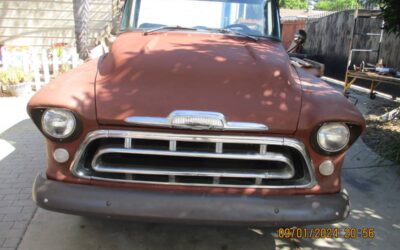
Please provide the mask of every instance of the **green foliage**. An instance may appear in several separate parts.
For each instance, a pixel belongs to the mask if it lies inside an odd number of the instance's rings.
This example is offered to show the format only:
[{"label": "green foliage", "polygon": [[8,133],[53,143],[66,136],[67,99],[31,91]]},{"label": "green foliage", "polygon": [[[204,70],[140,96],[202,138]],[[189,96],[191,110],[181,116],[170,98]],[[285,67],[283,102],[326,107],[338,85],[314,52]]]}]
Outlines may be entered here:
[{"label": "green foliage", "polygon": [[0,71],[0,81],[2,84],[3,85],[15,85],[19,83],[32,80],[32,79],[31,75],[25,73],[22,69],[14,67],[10,67],[10,68]]},{"label": "green foliage", "polygon": [[63,55],[63,48],[61,47],[57,47],[55,48],[57,56],[60,57]]},{"label": "green foliage", "polygon": [[72,69],[71,65],[68,63],[64,63],[60,65],[60,73],[64,73]]},{"label": "green foliage", "polygon": [[380,0],[380,6],[383,13],[382,16],[385,21],[385,29],[390,33],[394,33],[398,36],[400,36],[400,1],[398,0]]},{"label": "green foliage", "polygon": [[296,9],[306,9],[308,5],[308,1],[306,0],[281,0],[279,4],[281,8]]},{"label": "green foliage", "polygon": [[330,11],[346,9],[353,9],[357,8],[358,4],[358,1],[356,0],[321,0],[315,5],[315,9],[322,10]]}]

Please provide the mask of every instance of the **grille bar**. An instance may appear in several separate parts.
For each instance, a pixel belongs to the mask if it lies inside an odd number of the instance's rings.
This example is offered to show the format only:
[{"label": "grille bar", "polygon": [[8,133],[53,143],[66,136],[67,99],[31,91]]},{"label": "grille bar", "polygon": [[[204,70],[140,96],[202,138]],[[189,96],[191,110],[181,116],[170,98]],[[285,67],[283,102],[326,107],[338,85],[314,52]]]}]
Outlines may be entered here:
[{"label": "grille bar", "polygon": [[146,168],[137,168],[119,166],[105,165],[96,165],[94,168],[97,172],[114,173],[136,174],[153,175],[183,176],[199,176],[203,177],[230,178],[243,178],[266,179],[277,179],[275,178],[284,179],[290,179],[293,175],[289,169],[281,170],[269,171],[271,172],[258,173],[249,171],[248,173],[236,172],[221,171],[215,170],[212,172],[209,170],[206,171],[202,170],[191,171],[167,170],[162,170]]},{"label": "grille bar", "polygon": [[223,153],[223,143],[219,142],[217,144],[216,142],[215,152],[219,154]]},{"label": "grille bar", "polygon": [[130,138],[125,138],[124,143],[124,147],[127,148],[131,148],[132,146],[132,139]]},{"label": "grille bar", "polygon": [[181,152],[174,150],[175,151],[154,150],[138,149],[116,148],[110,148],[106,147],[106,148],[99,149],[92,162],[92,166],[96,165],[96,160],[103,154],[112,153],[133,154],[148,155],[171,156],[187,157],[200,158],[217,158],[245,160],[253,160],[264,161],[266,160],[283,162],[293,166],[289,157],[285,156],[284,154],[272,153],[269,152],[262,155],[260,154],[233,154],[229,153],[219,154],[215,153],[193,152]]},{"label": "grille bar", "polygon": [[[94,157],[92,163],[92,167],[95,171],[100,172],[114,173],[135,174],[162,175],[187,176],[204,176],[221,178],[222,177],[242,178],[273,179],[289,179],[293,177],[295,170],[291,159],[283,154],[270,153],[263,155],[247,155],[244,157],[240,155],[228,154],[221,155],[205,153],[192,153],[155,150],[126,149],[122,148],[103,148],[105,149],[100,149]],[[184,157],[205,158],[215,158],[238,159],[242,160],[245,159],[268,160],[283,163],[285,167],[280,169],[259,170],[255,171],[250,169],[248,170],[237,171],[226,169],[211,169],[206,168],[200,169],[194,169],[189,166],[183,171],[175,168],[163,169],[155,167],[152,168],[134,167],[122,164],[104,163],[102,160],[102,156],[115,153],[124,154],[153,155],[158,155],[163,156],[167,155]]]},{"label": "grille bar", "polygon": [[261,145],[260,146],[260,153],[261,155],[265,155],[267,151],[267,145],[263,144]]},{"label": "grille bar", "polygon": [[[303,144],[296,140],[279,137],[255,137],[241,136],[176,134],[110,130],[101,130],[90,133],[80,146],[71,165],[71,171],[76,177],[119,182],[125,182],[203,186],[236,187],[277,188],[309,188],[316,184],[314,169]],[[106,140],[123,139],[120,146],[113,144],[103,144],[95,150],[94,154],[89,157],[86,153],[92,142]],[[303,169],[307,178],[297,180],[299,168],[299,158],[293,159],[291,153],[293,151],[300,156],[300,161],[306,162]],[[181,165],[176,166],[169,164],[164,165],[161,157],[166,157],[182,159]],[[137,163],[135,157],[145,157],[150,158],[150,164]],[[149,145],[153,147],[158,140],[164,147],[148,149]],[[152,143],[143,148],[141,143],[148,141]],[[217,161],[225,161],[220,169]],[[159,159],[156,163],[152,164],[151,159]],[[190,162],[186,165],[185,158]],[[214,164],[203,163],[210,161]],[[205,147],[195,148],[200,145]],[[260,162],[261,166],[256,162]]]},{"label": "grille bar", "polygon": [[169,150],[173,152],[176,151],[177,142],[175,140],[171,140],[170,142],[169,140]]}]

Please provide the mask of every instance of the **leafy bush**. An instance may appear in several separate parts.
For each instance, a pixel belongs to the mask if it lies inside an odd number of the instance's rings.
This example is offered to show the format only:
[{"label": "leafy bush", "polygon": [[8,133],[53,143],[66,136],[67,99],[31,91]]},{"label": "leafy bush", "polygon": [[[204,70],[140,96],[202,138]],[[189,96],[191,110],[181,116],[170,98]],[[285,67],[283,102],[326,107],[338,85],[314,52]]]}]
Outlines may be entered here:
[{"label": "leafy bush", "polygon": [[32,77],[28,74],[25,73],[22,69],[14,67],[10,67],[10,68],[0,71],[0,81],[2,84],[3,85],[15,85],[19,83],[32,80]]},{"label": "leafy bush", "polygon": [[358,1],[356,0],[321,0],[315,5],[315,9],[322,10],[331,11],[336,10],[351,9],[355,8],[354,9],[358,6]]},{"label": "leafy bush", "polygon": [[379,1],[380,7],[383,13],[382,16],[386,23],[385,25],[385,29],[390,33],[394,33],[398,36],[400,36],[400,14],[399,16],[400,10],[400,1],[398,0],[381,0]]},{"label": "leafy bush", "polygon": [[308,5],[308,1],[306,0],[281,0],[280,2],[280,6],[281,8],[296,9],[306,9]]}]

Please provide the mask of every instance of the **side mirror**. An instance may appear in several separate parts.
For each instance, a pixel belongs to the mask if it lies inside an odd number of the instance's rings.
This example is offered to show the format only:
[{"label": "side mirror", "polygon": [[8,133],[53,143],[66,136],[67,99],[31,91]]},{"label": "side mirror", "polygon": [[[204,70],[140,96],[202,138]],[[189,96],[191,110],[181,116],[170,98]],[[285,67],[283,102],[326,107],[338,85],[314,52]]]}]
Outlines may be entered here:
[{"label": "side mirror", "polygon": [[289,53],[301,53],[302,47],[303,49],[303,44],[305,43],[307,36],[306,32],[304,30],[300,29],[295,33],[293,42],[292,42],[287,51]]},{"label": "side mirror", "polygon": [[316,61],[309,59],[307,54],[301,54],[303,46],[306,40],[307,36],[306,32],[304,30],[300,29],[295,33],[294,38],[294,39],[288,50],[288,52],[290,59],[292,65],[299,68],[303,69],[303,70],[308,72],[317,77],[320,77],[324,75],[325,65]]},{"label": "side mirror", "polygon": [[302,44],[306,41],[307,35],[307,33],[302,29],[301,29],[297,31],[294,36],[294,41],[297,43],[302,43]]}]

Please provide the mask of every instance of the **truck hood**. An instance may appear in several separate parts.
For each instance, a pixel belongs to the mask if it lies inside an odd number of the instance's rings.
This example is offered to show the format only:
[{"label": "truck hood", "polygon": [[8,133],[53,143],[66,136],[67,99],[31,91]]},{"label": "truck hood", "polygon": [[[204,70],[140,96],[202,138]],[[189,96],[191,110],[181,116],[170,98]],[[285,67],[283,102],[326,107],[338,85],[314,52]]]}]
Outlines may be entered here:
[{"label": "truck hood", "polygon": [[124,120],[131,116],[166,117],[174,110],[214,111],[224,114],[227,121],[262,123],[269,127],[268,133],[292,133],[296,131],[301,105],[301,87],[296,73],[290,65],[288,57],[280,42],[269,40],[261,40],[256,42],[246,38],[214,34],[175,32],[162,32],[145,35],[138,32],[121,33],[114,43],[110,52],[99,61],[99,69],[96,79],[96,101],[97,119],[100,124],[129,126]]}]

